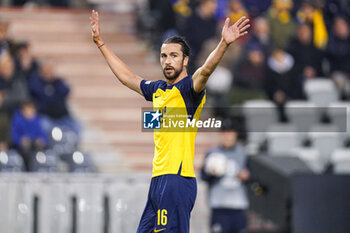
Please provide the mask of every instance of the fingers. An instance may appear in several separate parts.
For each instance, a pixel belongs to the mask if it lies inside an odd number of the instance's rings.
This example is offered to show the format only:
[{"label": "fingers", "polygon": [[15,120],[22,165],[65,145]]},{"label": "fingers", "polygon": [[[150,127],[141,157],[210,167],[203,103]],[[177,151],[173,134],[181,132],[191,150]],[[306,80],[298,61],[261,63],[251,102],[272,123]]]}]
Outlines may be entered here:
[{"label": "fingers", "polygon": [[249,22],[251,20],[245,18],[247,17],[243,16],[242,16],[234,25],[238,27],[240,29],[244,28]]},{"label": "fingers", "polygon": [[245,16],[242,17],[237,21],[235,25],[236,25],[236,26],[239,30],[239,37],[241,37],[249,33],[248,32],[247,30],[250,26],[251,25],[247,23],[249,23],[249,19],[245,19]]},{"label": "fingers", "polygon": [[97,29],[99,22],[99,16],[97,11],[93,10],[92,11],[90,18],[89,16],[91,27],[92,27],[92,31],[95,32],[97,31]]},{"label": "fingers", "polygon": [[241,33],[240,33],[239,37],[241,37],[249,33],[247,32],[249,31],[245,31]]},{"label": "fingers", "polygon": [[96,30],[96,23],[90,16],[89,20],[90,18],[90,22],[92,30],[94,33]]},{"label": "fingers", "polygon": [[238,27],[239,27],[239,25],[243,22],[246,17],[244,16],[242,16],[234,25]]},{"label": "fingers", "polygon": [[241,28],[240,27],[240,31],[241,33],[246,31],[250,26],[250,24],[249,24],[245,26]]},{"label": "fingers", "polygon": [[242,28],[248,24],[249,26],[248,22],[249,23],[250,20],[248,19],[244,20],[239,26],[239,28]]},{"label": "fingers", "polygon": [[224,27],[227,28],[229,27],[230,20],[231,19],[227,17],[224,24]]},{"label": "fingers", "polygon": [[97,11],[93,10],[92,11],[91,17],[94,21],[98,21],[99,19],[99,15]]}]

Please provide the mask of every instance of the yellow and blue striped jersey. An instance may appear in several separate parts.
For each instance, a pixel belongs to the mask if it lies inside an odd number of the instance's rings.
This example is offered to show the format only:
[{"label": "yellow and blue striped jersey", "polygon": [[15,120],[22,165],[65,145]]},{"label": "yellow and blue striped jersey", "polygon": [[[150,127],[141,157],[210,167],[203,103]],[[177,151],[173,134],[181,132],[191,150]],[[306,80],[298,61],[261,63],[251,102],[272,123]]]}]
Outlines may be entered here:
[{"label": "yellow and blue striped jersey", "polygon": [[[187,177],[195,177],[195,174],[193,166],[195,147],[195,138],[198,130],[189,130],[171,131],[166,129],[154,130],[154,137],[155,149],[154,153],[152,177],[168,174],[178,174],[181,167],[180,175]],[[140,87],[146,100],[153,102],[154,109],[165,111],[169,115],[173,108],[174,113],[181,116],[190,117],[196,120],[199,120],[202,108],[206,99],[205,90],[199,93],[196,93],[193,88],[192,76],[188,76],[173,85],[168,85],[165,81],[161,80],[152,82],[145,80],[141,81]]]}]

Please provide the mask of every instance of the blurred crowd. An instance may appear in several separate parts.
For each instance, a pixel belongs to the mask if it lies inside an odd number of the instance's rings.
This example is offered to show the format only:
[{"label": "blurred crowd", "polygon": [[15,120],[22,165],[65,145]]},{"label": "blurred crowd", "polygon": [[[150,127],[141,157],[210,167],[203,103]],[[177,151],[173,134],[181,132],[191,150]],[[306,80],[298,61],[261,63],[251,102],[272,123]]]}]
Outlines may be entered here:
[{"label": "blurred crowd", "polygon": [[267,99],[275,102],[277,106],[282,106],[289,100],[299,100],[306,99],[303,86],[306,80],[317,78],[329,79],[335,82],[340,100],[350,100],[350,94],[350,30],[349,26],[350,12],[350,2],[345,0],[200,0],[150,0],[144,4],[138,5],[136,25],[139,35],[149,41],[153,48],[158,49],[163,39],[176,33],[185,36],[192,49],[190,69],[190,74],[198,67],[215,47],[221,35],[221,28],[226,17],[230,18],[232,24],[242,16],[249,17],[252,25],[248,35],[232,45],[217,69],[209,80],[207,87],[208,94],[213,96],[216,106],[238,104],[251,99]]},{"label": "blurred crowd", "polygon": [[[51,171],[59,171],[59,163],[62,158],[69,160],[78,148],[81,132],[81,127],[78,121],[73,117],[69,108],[69,101],[70,87],[63,79],[55,74],[53,61],[47,59],[43,60],[39,60],[34,57],[31,52],[29,43],[25,41],[19,41],[14,38],[10,38],[8,33],[10,25],[9,22],[0,19],[0,171],[7,169],[17,171],[37,171],[41,169]],[[81,155],[78,155],[78,160],[81,161]]]},{"label": "blurred crowd", "polygon": [[69,7],[71,2],[70,0],[0,0],[0,5],[4,4],[14,6],[20,6],[18,7],[33,5],[39,5],[55,7]]}]

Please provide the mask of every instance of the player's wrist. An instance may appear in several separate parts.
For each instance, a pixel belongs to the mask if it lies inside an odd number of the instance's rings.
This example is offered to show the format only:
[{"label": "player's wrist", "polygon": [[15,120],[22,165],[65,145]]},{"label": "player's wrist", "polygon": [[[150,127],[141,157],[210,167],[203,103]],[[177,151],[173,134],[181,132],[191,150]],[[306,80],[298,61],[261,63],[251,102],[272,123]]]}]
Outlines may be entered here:
[{"label": "player's wrist", "polygon": [[222,37],[220,42],[223,46],[227,47],[231,44],[229,43],[223,38]]},{"label": "player's wrist", "polygon": [[98,48],[102,47],[104,44],[103,40],[101,39],[97,39],[99,40],[94,40],[94,42]]}]

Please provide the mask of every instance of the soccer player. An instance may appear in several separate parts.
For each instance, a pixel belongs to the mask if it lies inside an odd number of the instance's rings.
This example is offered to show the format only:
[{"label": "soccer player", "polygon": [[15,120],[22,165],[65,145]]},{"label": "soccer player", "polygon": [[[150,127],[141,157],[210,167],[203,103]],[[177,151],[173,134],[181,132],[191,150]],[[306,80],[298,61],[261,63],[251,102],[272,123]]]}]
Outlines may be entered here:
[{"label": "soccer player", "polygon": [[[170,37],[163,42],[160,54],[160,60],[165,80],[153,81],[145,80],[131,71],[107,46],[101,37],[98,12],[93,10],[90,19],[93,41],[100,50],[110,68],[122,84],[144,96],[146,100],[153,102],[154,108],[162,109],[166,107],[183,108],[188,110],[187,114],[199,119],[200,112],[205,100],[205,86],[208,79],[223,56],[229,45],[239,38],[247,34],[247,30],[250,26],[249,19],[243,17],[231,26],[228,17],[223,26],[221,40],[202,66],[192,75],[187,74],[187,68],[189,61],[190,48],[184,39],[178,36]],[[194,146],[196,133],[190,132],[177,132],[165,133],[161,131],[154,131],[155,152],[153,163],[152,177],[147,202],[137,232],[142,233],[160,232],[165,233],[188,233],[190,228],[190,216],[196,197],[197,187],[193,165],[194,153]]]}]

